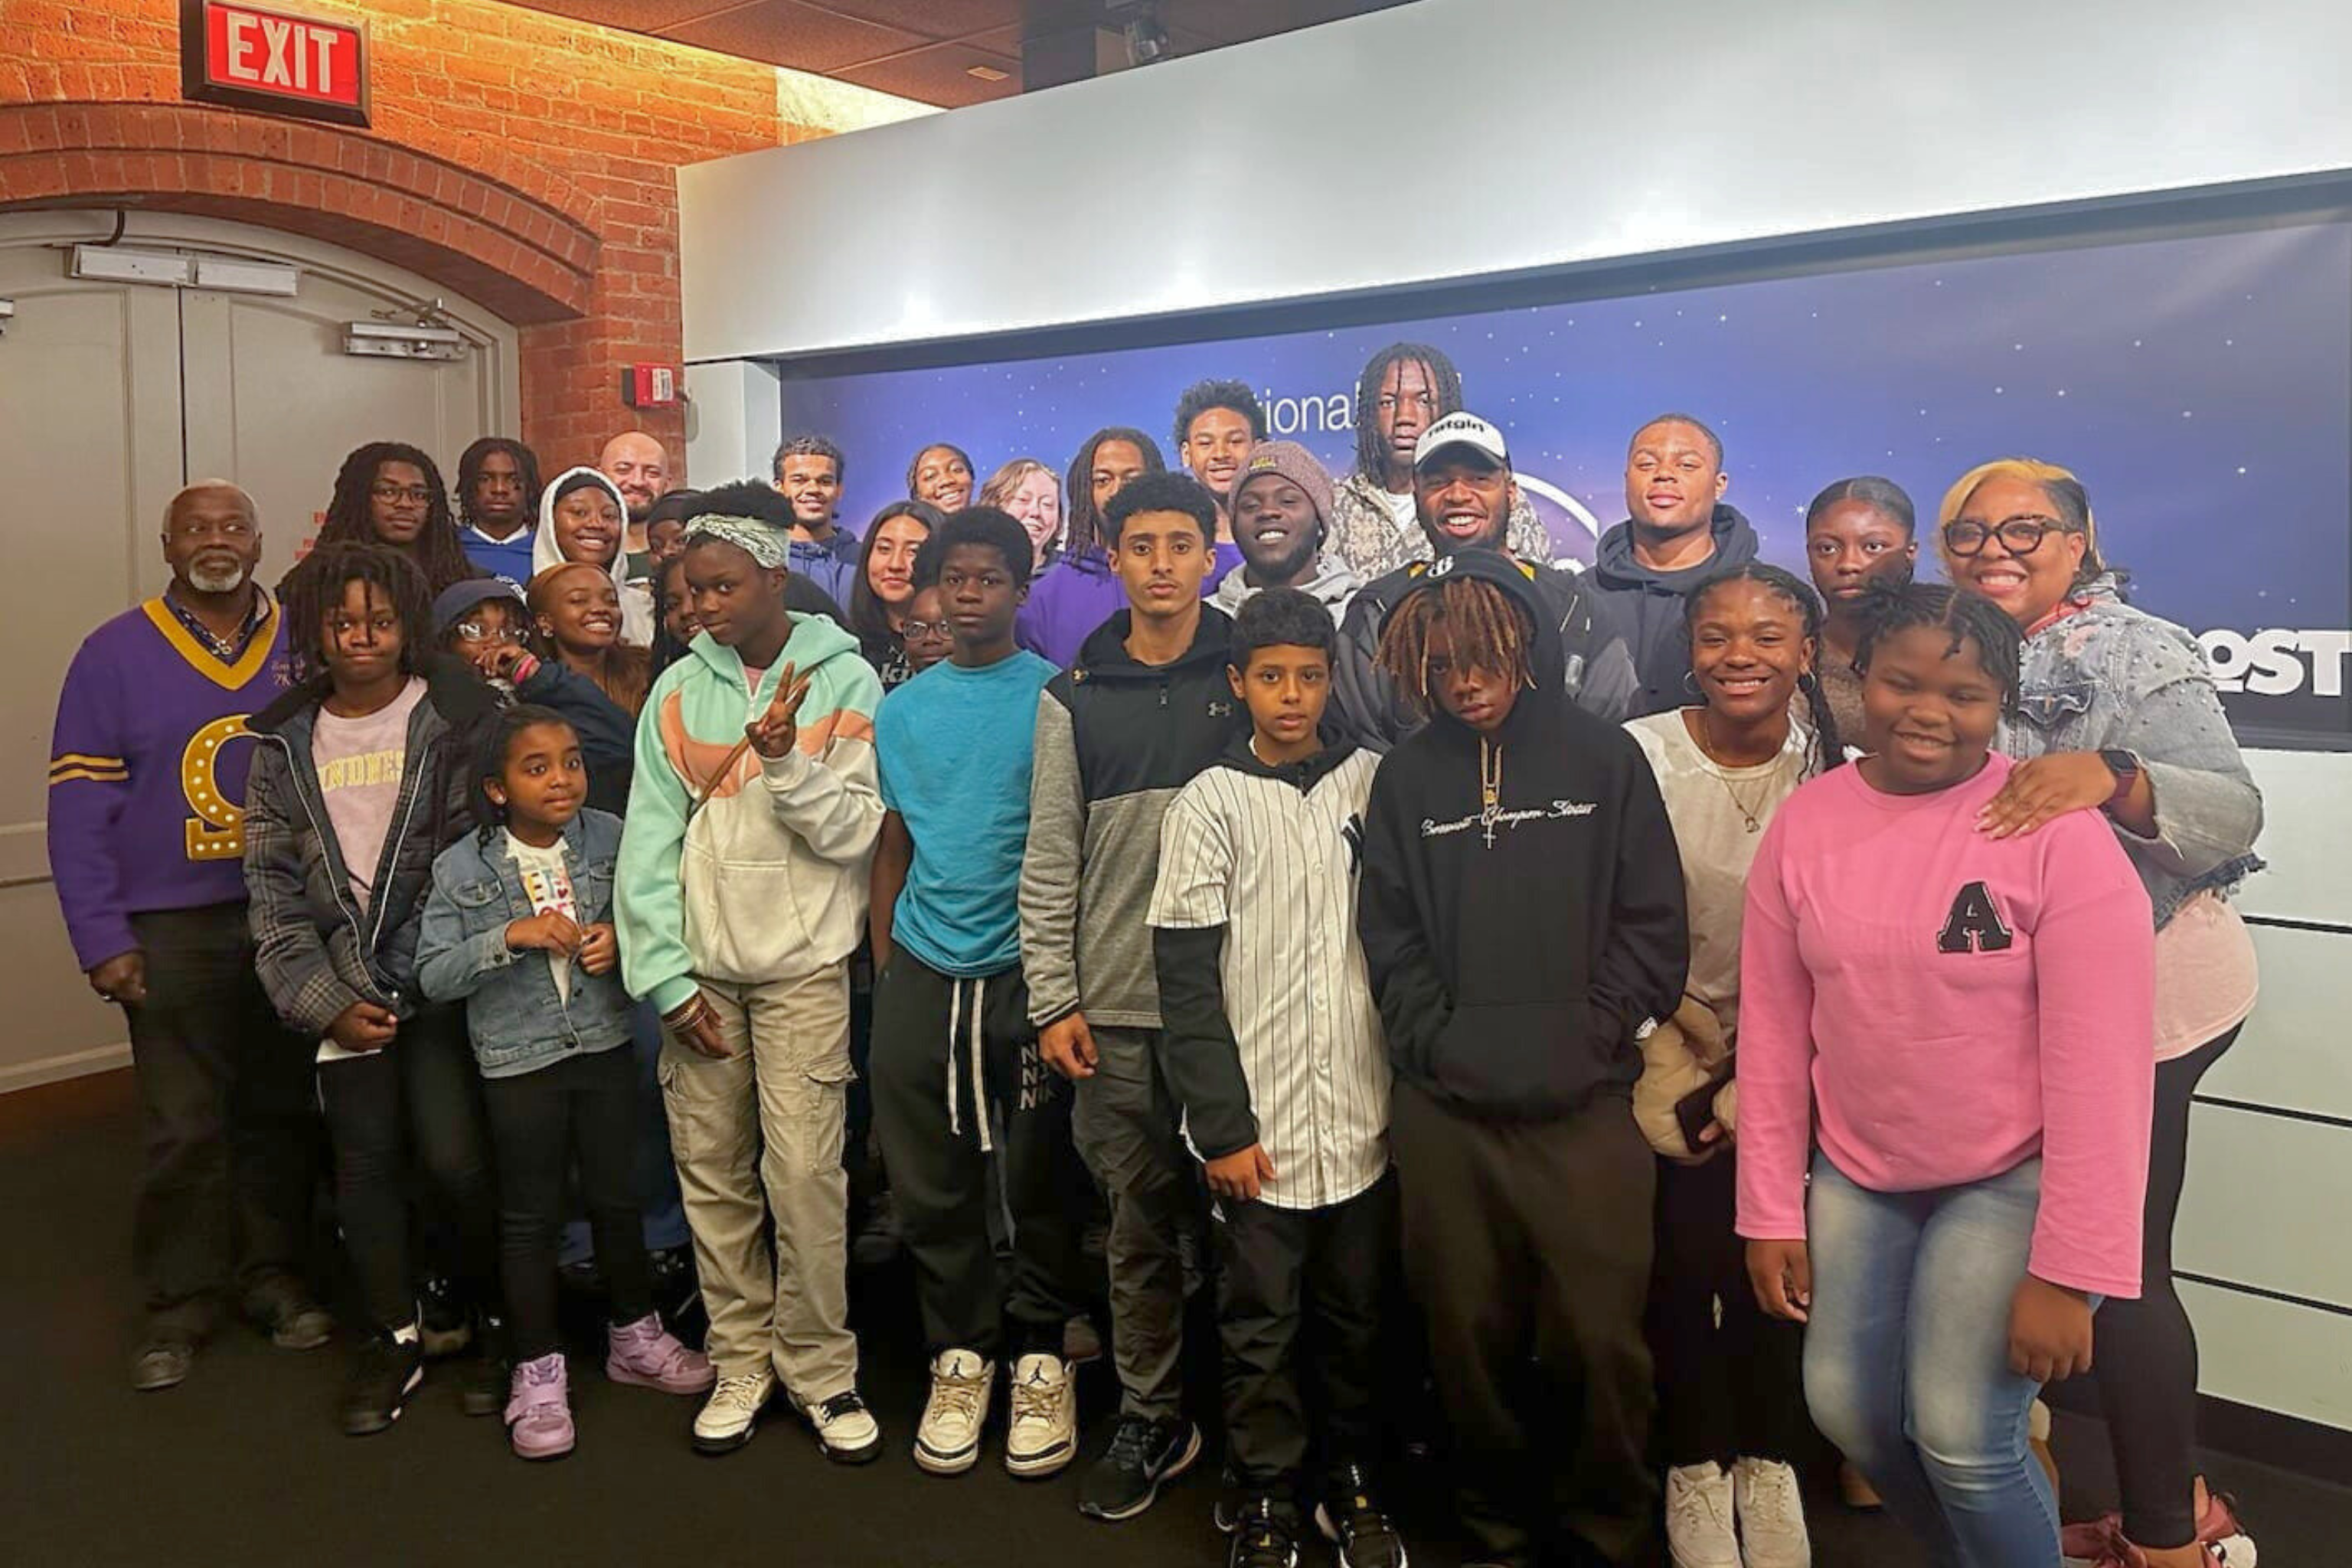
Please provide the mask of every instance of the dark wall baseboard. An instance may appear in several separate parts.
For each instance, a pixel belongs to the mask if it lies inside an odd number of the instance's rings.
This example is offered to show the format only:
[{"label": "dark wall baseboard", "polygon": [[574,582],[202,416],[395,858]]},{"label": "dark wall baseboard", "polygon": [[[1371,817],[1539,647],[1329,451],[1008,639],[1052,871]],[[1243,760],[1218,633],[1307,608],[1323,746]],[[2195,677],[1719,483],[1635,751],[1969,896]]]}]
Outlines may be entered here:
[{"label": "dark wall baseboard", "polygon": [[[2339,1486],[2352,1474],[2352,1431],[2201,1394],[2197,1401],[2200,1447]],[[2095,1385],[2086,1377],[2049,1388],[2044,1397],[2058,1409],[2095,1419],[2103,1418]],[[2226,1489],[2228,1479],[2220,1476],[2215,1483]]]}]

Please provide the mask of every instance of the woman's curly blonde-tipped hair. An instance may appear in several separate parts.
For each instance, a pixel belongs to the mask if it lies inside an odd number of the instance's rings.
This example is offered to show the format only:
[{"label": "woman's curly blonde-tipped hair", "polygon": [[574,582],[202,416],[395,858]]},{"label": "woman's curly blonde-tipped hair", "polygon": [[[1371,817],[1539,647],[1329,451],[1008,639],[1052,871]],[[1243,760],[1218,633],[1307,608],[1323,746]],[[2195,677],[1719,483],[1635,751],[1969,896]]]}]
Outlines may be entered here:
[{"label": "woman's curly blonde-tipped hair", "polygon": [[1491,582],[1471,577],[1459,577],[1412,592],[1386,620],[1376,656],[1381,668],[1424,710],[1433,708],[1428,671],[1430,632],[1442,622],[1448,627],[1453,660],[1505,676],[1517,688],[1535,686],[1528,623],[1503,589]]}]

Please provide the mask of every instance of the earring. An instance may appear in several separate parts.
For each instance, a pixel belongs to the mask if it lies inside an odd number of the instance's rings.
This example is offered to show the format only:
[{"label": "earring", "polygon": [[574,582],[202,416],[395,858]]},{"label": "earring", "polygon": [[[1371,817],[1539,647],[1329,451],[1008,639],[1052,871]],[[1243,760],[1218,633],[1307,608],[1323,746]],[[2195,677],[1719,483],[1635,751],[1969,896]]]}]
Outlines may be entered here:
[{"label": "earring", "polygon": [[1700,696],[1699,689],[1696,684],[1695,671],[1686,670],[1683,679],[1683,686],[1686,695],[1695,698]]}]

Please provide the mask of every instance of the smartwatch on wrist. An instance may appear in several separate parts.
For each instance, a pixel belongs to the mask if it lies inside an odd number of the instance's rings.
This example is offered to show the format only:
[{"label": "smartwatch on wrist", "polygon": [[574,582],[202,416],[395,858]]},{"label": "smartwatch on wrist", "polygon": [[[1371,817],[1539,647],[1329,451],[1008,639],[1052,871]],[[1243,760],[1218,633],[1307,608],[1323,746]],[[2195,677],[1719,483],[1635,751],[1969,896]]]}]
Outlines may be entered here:
[{"label": "smartwatch on wrist", "polygon": [[2130,790],[2142,771],[2140,760],[2131,751],[2119,749],[2103,749],[2097,753],[2115,779],[2115,788],[2104,805],[2111,807],[2122,799]]}]

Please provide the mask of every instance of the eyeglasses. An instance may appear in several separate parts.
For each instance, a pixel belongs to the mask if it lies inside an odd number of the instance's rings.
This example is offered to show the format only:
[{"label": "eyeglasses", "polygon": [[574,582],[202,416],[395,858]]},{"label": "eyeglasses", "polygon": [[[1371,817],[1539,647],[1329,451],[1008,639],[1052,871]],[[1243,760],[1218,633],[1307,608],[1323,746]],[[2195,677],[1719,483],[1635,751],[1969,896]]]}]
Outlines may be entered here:
[{"label": "eyeglasses", "polygon": [[902,639],[906,641],[940,639],[951,639],[950,624],[945,621],[932,622],[908,620],[902,624]]},{"label": "eyeglasses", "polygon": [[371,488],[371,495],[376,500],[389,502],[404,501],[415,505],[422,506],[429,503],[433,495],[430,489],[422,486],[404,487],[390,484],[378,483]]},{"label": "eyeglasses", "polygon": [[2051,516],[2020,515],[1991,525],[1969,520],[1956,520],[1945,525],[1942,535],[1946,548],[1955,556],[1973,557],[1982,553],[1990,541],[1997,536],[2006,552],[2015,557],[2033,554],[2049,533],[2077,531],[2073,526]]},{"label": "eyeglasses", "polygon": [[512,645],[520,643],[525,639],[521,629],[503,625],[488,626],[469,621],[457,623],[454,628],[457,637],[468,642]]}]

